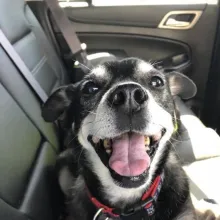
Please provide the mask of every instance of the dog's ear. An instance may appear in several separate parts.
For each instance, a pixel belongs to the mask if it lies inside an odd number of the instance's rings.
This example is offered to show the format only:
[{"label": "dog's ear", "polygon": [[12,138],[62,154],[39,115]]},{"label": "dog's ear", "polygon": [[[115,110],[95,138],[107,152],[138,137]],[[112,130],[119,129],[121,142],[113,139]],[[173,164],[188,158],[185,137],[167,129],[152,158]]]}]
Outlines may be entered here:
[{"label": "dog's ear", "polygon": [[169,85],[171,93],[174,96],[178,95],[179,96],[183,99],[189,99],[195,96],[196,92],[197,92],[197,88],[194,82],[186,76],[178,72],[170,72],[172,73],[167,73],[166,75],[168,78]]},{"label": "dog's ear", "polygon": [[70,105],[74,100],[77,86],[76,84],[73,84],[69,85],[60,87],[55,91],[54,91],[44,104],[42,107],[42,116],[46,122],[53,122],[59,118],[65,111]]}]

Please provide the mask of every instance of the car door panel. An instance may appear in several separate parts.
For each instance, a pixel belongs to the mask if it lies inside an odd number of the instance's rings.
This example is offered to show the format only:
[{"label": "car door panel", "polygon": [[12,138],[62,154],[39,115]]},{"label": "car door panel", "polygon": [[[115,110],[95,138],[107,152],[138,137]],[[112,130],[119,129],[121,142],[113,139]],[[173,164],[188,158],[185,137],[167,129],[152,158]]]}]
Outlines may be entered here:
[{"label": "car door panel", "polygon": [[[185,73],[190,74],[188,66],[191,59],[191,52],[189,47],[185,44],[175,41],[155,37],[151,37],[135,35],[113,34],[103,34],[98,33],[88,34],[78,34],[82,42],[86,42],[88,48],[87,52],[90,54],[97,52],[101,52],[105,51],[115,55],[119,58],[122,58],[130,56],[133,57],[140,57],[153,63],[160,69],[165,69],[166,72],[169,69],[173,69],[178,70],[178,66]],[[172,66],[172,59],[181,55],[185,55],[185,59],[177,65]],[[61,45],[63,51],[66,55],[69,50],[67,45],[64,41]],[[58,39],[62,42],[62,34],[57,34]],[[183,63],[187,65],[187,69],[183,68]],[[109,46],[105,46],[110,43],[111,42]],[[133,49],[135,44],[135,50]],[[101,44],[97,42],[102,42]]]},{"label": "car door panel", "polygon": [[[73,9],[69,8],[66,8],[66,12],[71,20],[77,22],[91,24],[119,25],[143,27],[156,28],[164,16],[171,11],[179,11],[183,9],[183,6],[179,5],[149,5],[147,6],[137,6],[103,7],[97,7],[77,8]],[[186,5],[183,10],[199,10],[203,11],[206,7],[205,3],[200,5]]]},{"label": "car door panel", "polygon": [[[133,56],[152,61],[166,63],[165,67],[166,71],[173,70],[181,71],[188,75],[196,82],[198,89],[196,99],[202,101],[205,91],[213,47],[218,16],[218,6],[214,4],[213,5],[203,4],[195,5],[169,5],[163,6],[159,5],[143,6],[98,7],[78,8],[64,8],[72,23],[74,28],[78,34],[81,41],[87,44],[88,53],[108,51],[120,57],[129,56]],[[196,24],[190,29],[184,30],[157,28],[164,16],[171,11],[189,11],[191,10],[202,11],[202,14]],[[62,54],[63,53],[68,55],[69,51],[64,39],[51,16],[51,20],[54,32],[60,46]],[[187,59],[177,67],[173,66],[169,60],[178,55],[184,55]]]}]

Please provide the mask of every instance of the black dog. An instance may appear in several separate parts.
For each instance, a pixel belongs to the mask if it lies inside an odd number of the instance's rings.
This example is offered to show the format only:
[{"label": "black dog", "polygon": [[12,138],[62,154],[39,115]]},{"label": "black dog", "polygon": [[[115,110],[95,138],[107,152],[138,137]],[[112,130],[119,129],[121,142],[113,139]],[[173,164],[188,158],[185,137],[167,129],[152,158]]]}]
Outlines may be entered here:
[{"label": "black dog", "polygon": [[109,219],[133,219],[137,220],[148,219],[162,220],[183,219],[195,219],[194,211],[189,194],[188,182],[185,174],[180,165],[173,148],[178,132],[178,114],[172,97],[178,95],[185,99],[193,97],[196,92],[196,86],[190,79],[183,75],[175,72],[163,74],[148,63],[138,59],[131,58],[125,60],[106,63],[95,68],[78,83],[74,85],[63,86],[53,93],[44,105],[42,114],[45,120],[51,122],[58,119],[70,130],[72,135],[68,142],[68,149],[60,155],[57,165],[60,185],[68,201],[69,213],[74,220]]}]

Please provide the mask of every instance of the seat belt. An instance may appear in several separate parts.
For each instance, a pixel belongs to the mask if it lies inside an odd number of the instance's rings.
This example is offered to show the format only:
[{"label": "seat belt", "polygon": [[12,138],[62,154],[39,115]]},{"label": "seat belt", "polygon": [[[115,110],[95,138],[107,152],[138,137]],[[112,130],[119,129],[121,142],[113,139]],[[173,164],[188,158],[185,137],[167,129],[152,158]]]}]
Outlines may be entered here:
[{"label": "seat belt", "polygon": [[32,88],[36,94],[40,99],[43,103],[47,100],[48,96],[39,84],[25,64],[7,38],[4,34],[0,28],[0,43],[2,46],[7,55],[8,55],[25,79]]},{"label": "seat belt", "polygon": [[80,41],[70,21],[64,11],[59,5],[58,0],[44,0],[47,6],[50,10],[55,20],[57,25],[59,28],[71,51],[71,56],[74,56],[78,62],[82,64],[81,66],[82,70],[86,73],[88,72],[89,68],[91,68],[91,64],[87,58],[86,50],[85,49],[87,48],[82,48]]}]

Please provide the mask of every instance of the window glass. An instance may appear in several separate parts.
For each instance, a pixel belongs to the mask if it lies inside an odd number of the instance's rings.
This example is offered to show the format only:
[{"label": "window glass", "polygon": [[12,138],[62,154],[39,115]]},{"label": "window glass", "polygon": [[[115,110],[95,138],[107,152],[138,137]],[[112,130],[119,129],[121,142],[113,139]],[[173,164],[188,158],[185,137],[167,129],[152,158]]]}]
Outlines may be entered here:
[{"label": "window glass", "polygon": [[167,5],[184,4],[200,4],[204,3],[217,4],[217,2],[218,0],[181,0],[92,0],[92,4],[95,6],[116,6],[135,5]]},{"label": "window glass", "polygon": [[[93,6],[119,6],[146,5],[165,5],[190,4],[217,4],[218,2],[218,0],[173,0],[90,0]],[[88,7],[89,5],[87,1],[85,0],[59,0],[61,8],[62,7]]]}]

